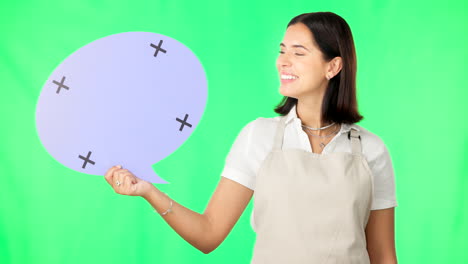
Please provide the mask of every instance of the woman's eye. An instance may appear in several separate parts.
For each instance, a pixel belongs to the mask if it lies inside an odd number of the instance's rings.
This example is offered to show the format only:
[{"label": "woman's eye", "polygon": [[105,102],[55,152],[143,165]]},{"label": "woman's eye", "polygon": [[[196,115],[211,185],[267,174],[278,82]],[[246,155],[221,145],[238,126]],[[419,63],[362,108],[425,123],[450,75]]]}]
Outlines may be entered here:
[{"label": "woman's eye", "polygon": [[[295,55],[300,56],[304,56],[304,54],[299,53],[295,53]],[[279,51],[280,54],[284,54],[286,52],[282,51]]]}]

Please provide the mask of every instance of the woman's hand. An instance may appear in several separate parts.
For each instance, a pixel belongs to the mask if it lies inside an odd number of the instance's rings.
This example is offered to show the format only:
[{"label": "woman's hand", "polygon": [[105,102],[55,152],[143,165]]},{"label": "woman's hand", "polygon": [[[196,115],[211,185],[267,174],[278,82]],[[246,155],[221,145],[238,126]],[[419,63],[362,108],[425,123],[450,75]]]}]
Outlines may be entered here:
[{"label": "woman's hand", "polygon": [[143,197],[149,193],[154,186],[150,183],[137,177],[128,170],[123,168],[119,165],[120,166],[113,166],[106,172],[105,177],[106,181],[109,183],[116,193],[124,195],[135,196],[141,196]]}]

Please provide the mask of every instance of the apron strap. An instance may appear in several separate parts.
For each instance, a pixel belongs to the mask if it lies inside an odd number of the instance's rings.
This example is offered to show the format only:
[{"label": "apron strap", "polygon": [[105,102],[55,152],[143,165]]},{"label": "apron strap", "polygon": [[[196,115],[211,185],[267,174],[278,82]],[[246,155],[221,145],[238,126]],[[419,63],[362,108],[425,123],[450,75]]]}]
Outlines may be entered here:
[{"label": "apron strap", "polygon": [[351,141],[351,146],[352,154],[356,154],[360,155],[361,153],[361,146],[360,142],[361,138],[358,131],[354,128],[350,128],[352,129],[348,132],[348,139],[352,140]]},{"label": "apron strap", "polygon": [[284,133],[286,116],[282,116],[281,118],[280,116],[280,120],[278,123],[274,140],[273,150],[281,150],[282,148],[283,139]]}]

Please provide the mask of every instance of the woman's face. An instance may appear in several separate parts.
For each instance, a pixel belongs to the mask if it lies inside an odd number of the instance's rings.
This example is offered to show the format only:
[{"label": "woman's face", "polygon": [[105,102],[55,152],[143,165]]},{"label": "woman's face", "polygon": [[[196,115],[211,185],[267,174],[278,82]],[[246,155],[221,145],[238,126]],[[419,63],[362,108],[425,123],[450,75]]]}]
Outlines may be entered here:
[{"label": "woman's face", "polygon": [[318,48],[313,41],[313,37],[309,29],[302,23],[298,23],[288,27],[285,34],[282,42],[280,45],[280,53],[277,59],[276,65],[279,73],[281,82],[280,91],[281,95],[297,98],[323,92],[326,88],[327,83],[326,74],[327,62],[322,58],[322,53]]}]

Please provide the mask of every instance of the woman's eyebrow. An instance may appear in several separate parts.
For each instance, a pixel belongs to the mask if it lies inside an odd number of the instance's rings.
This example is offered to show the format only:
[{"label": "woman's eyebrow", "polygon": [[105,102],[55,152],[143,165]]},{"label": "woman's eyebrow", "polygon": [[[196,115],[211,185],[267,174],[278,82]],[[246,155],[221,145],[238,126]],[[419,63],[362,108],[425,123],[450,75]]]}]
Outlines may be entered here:
[{"label": "woman's eyebrow", "polygon": [[[297,48],[302,48],[308,51],[309,51],[307,48],[302,45],[296,44],[294,45],[292,45],[292,47]],[[282,43],[280,43],[280,46],[286,47],[286,45]]]}]

